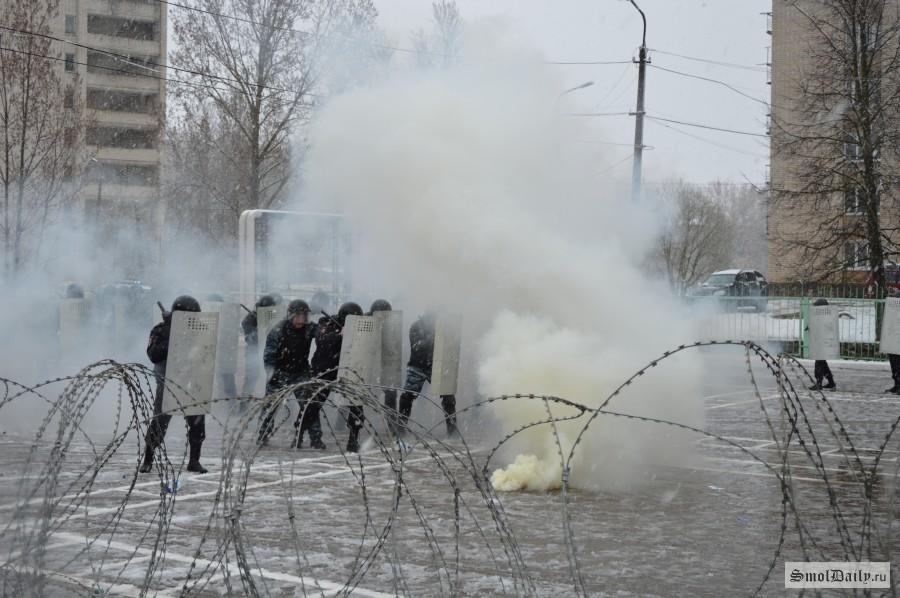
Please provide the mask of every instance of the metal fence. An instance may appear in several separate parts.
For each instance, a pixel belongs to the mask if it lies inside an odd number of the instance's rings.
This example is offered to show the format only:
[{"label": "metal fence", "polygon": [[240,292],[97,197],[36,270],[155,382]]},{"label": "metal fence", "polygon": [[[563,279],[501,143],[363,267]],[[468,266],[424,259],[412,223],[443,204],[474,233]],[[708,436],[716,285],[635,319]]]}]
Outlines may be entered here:
[{"label": "metal fence", "polygon": [[[807,334],[809,309],[815,298],[807,297],[687,297],[700,340],[748,340],[777,346],[781,352],[804,358],[810,356]],[[880,352],[878,340],[879,314],[883,312],[884,299],[828,298],[829,304],[840,307],[839,329],[840,335],[841,357],[845,359],[868,360],[883,360],[888,357]]]}]

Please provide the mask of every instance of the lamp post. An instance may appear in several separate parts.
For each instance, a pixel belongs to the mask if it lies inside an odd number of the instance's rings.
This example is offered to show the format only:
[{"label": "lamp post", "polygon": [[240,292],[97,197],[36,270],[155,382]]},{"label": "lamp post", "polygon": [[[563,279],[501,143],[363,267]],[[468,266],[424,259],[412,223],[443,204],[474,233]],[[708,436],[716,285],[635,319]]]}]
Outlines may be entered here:
[{"label": "lamp post", "polygon": [[636,118],[635,125],[634,150],[632,180],[632,201],[637,202],[640,198],[641,193],[643,134],[645,107],[645,80],[648,51],[646,43],[647,21],[644,13],[634,0],[629,1],[640,14],[643,22],[643,28],[642,43],[639,50],[639,72],[636,110],[634,114]]}]

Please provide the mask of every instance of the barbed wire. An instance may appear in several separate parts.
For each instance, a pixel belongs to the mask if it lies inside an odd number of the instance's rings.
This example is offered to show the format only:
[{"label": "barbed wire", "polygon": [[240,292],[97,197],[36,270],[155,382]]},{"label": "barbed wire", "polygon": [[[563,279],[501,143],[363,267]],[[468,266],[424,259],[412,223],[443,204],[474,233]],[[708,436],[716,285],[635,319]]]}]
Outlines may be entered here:
[{"label": "barbed wire", "polygon": [[[738,452],[775,479],[780,493],[779,532],[759,583],[746,591],[753,596],[764,592],[788,544],[798,549],[804,560],[890,560],[892,527],[879,525],[874,502],[881,497],[894,509],[900,464],[885,474],[879,470],[900,422],[895,418],[875,450],[862,456],[854,436],[824,393],[797,392],[814,379],[800,362],[747,341],[710,341],[677,346],[636,371],[595,407],[561,397],[529,394],[491,396],[459,409],[456,417],[473,416],[504,403],[539,406],[541,415],[484,444],[471,445],[463,434],[452,440],[438,435],[443,419],[432,425],[411,419],[406,423],[405,449],[393,432],[400,422],[398,413],[384,404],[382,393],[404,389],[363,383],[350,377],[331,381],[315,379],[284,387],[261,399],[217,398],[208,405],[210,418],[221,430],[219,471],[202,477],[209,489],[185,496],[180,487],[187,456],[158,446],[153,475],[138,476],[153,413],[156,374],[144,365],[103,360],[72,374],[30,386],[0,377],[0,417],[13,405],[26,403],[43,414],[18,460],[13,502],[0,508],[0,538],[6,548],[0,559],[1,595],[46,595],[59,586],[98,595],[126,587],[137,596],[152,595],[180,583],[180,595],[217,591],[254,596],[278,595],[282,583],[293,583],[304,596],[377,595],[363,583],[400,596],[418,594],[410,575],[428,575],[434,594],[455,596],[466,593],[466,576],[473,571],[492,579],[501,592],[537,596],[542,582],[490,477],[496,455],[527,431],[541,428],[551,435],[559,463],[560,509],[570,585],[576,595],[587,596],[596,566],[580,548],[585,539],[574,524],[577,514],[572,476],[580,465],[577,457],[601,421],[613,419],[683,431]],[[616,406],[640,379],[679,353],[719,347],[742,347],[748,382],[773,447],[767,456],[717,432],[676,421],[624,412]],[[275,431],[289,426],[295,397],[304,397],[298,422],[313,405],[320,406],[324,433],[337,440],[340,412],[349,405],[363,406],[367,448],[361,453],[349,453],[341,446],[311,461],[285,457],[258,444],[257,429],[267,414],[276,413]],[[335,551],[328,571],[342,570],[341,581],[325,581],[310,539],[318,523],[307,518],[309,482],[338,475],[350,478],[340,488],[341,508],[332,516],[349,518],[358,528],[349,545]],[[87,419],[92,409],[109,406],[112,397],[111,434],[88,433]],[[809,504],[809,489],[796,487],[795,470],[823,487],[827,503]],[[778,389],[775,404],[764,399],[754,365],[772,377]],[[282,513],[273,530],[261,527],[259,501]],[[419,392],[417,399],[442,414],[440,401]],[[310,473],[297,467],[309,462],[325,463],[326,470]],[[188,390],[166,380],[166,391],[190,398]],[[566,443],[561,426],[578,426],[574,441]],[[429,566],[411,564],[407,556],[412,548]],[[128,513],[152,509],[150,518],[140,521]],[[838,471],[825,462],[828,452],[841,463]],[[109,471],[127,484],[110,488]],[[823,449],[821,436],[826,434],[837,448]],[[173,561],[184,569],[177,577],[169,574]],[[180,555],[171,546],[191,546],[189,554]],[[195,527],[185,534],[185,514]],[[268,570],[275,554],[279,570]],[[131,471],[119,475],[123,462]],[[831,522],[823,529],[823,513]],[[481,555],[475,563],[466,554]],[[86,574],[70,573],[79,566]]]}]

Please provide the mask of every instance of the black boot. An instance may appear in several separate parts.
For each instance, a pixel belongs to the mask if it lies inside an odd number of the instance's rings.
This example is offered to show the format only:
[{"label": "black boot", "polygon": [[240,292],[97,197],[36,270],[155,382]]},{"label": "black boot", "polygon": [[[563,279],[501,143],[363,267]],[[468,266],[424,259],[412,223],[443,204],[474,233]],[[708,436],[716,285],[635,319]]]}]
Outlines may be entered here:
[{"label": "black boot", "polygon": [[348,438],[346,449],[347,452],[355,453],[359,453],[359,443],[358,438],[359,432],[359,428],[353,427],[350,430],[350,434]]},{"label": "black boot", "polygon": [[190,458],[187,467],[187,471],[195,473],[205,474],[209,471],[201,465],[199,461],[201,450],[201,444],[197,443],[190,445]]},{"label": "black boot", "polygon": [[836,385],[833,378],[833,377],[828,376],[830,377],[827,378],[828,382],[825,386],[822,387],[825,389],[832,390],[836,389]]},{"label": "black boot", "polygon": [[151,473],[153,470],[153,461],[154,451],[153,447],[148,445],[145,449],[145,452],[142,464],[139,469],[139,473]]},{"label": "black boot", "polygon": [[886,393],[896,394],[900,393],[900,385],[899,385],[895,383],[891,388],[883,390],[885,394]]},{"label": "black boot", "polygon": [[817,380],[815,384],[809,387],[809,390],[817,391],[822,390],[821,380]]},{"label": "black boot", "polygon": [[319,450],[326,450],[326,445],[321,439],[321,437],[317,437],[315,438],[311,438],[310,444],[311,448]]}]

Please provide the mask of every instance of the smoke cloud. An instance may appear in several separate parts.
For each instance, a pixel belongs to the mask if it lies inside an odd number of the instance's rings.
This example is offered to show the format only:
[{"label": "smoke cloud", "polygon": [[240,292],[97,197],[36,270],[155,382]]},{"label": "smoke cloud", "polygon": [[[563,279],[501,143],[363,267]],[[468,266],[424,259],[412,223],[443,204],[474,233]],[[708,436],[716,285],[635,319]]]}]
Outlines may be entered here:
[{"label": "smoke cloud", "polygon": [[[601,154],[585,140],[603,140],[603,132],[584,120],[566,115],[575,99],[559,94],[567,87],[558,74],[518,38],[490,26],[470,27],[463,58],[456,64],[428,70],[399,70],[337,97],[322,110],[312,129],[310,154],[305,164],[304,208],[340,211],[350,218],[355,232],[359,278],[376,294],[405,294],[405,308],[435,305],[463,312],[468,320],[464,348],[477,364],[472,374],[480,396],[525,393],[554,395],[597,407],[617,385],[664,350],[691,340],[692,332],[662,284],[647,279],[639,268],[654,240],[653,217],[629,204],[628,195],[600,173],[615,157]],[[643,478],[651,465],[687,453],[683,440],[658,427],[605,416],[594,423],[575,456],[572,484],[588,488],[614,488]],[[697,425],[701,419],[700,365],[695,358],[684,357],[666,363],[609,405],[609,409]],[[550,425],[543,425],[516,436],[504,458],[514,464],[494,477],[495,486],[504,490],[556,488],[560,482],[560,460]],[[547,418],[543,404],[506,401],[493,404],[493,432],[501,436],[523,425]],[[560,426],[563,453],[567,455],[584,420]]]}]

